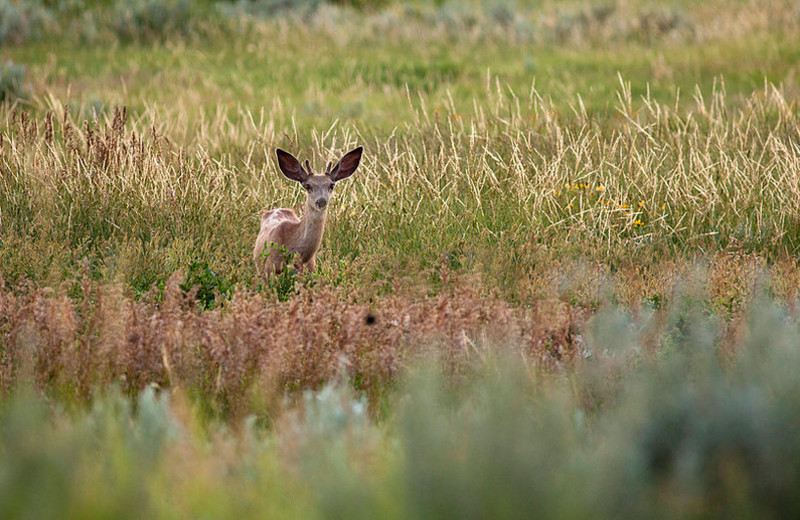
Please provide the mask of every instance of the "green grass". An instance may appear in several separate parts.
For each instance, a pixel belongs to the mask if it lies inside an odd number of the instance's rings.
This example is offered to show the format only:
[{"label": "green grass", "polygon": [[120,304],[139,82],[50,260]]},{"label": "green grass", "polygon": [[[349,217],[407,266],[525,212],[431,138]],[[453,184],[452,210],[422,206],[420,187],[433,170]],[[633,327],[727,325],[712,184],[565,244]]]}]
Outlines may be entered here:
[{"label": "green grass", "polygon": [[[28,66],[41,96],[50,91],[60,102],[81,106],[126,104],[135,115],[171,99],[191,123],[202,115],[210,117],[219,110],[249,109],[254,112],[279,100],[288,115],[294,116],[300,128],[326,128],[336,118],[385,134],[412,118],[406,92],[407,85],[415,108],[422,98],[429,109],[445,109],[451,96],[457,113],[472,112],[473,102],[488,103],[487,77],[525,98],[533,82],[541,96],[551,97],[559,109],[566,110],[581,97],[588,110],[602,117],[614,109],[619,74],[632,84],[635,101],[648,90],[656,99],[669,103],[678,90],[689,96],[697,85],[707,97],[721,76],[735,101],[762,87],[764,81],[780,83],[793,76],[800,53],[796,40],[787,36],[752,35],[735,41],[718,41],[703,45],[671,44],[667,48],[629,45],[594,48],[571,48],[539,46],[512,46],[496,42],[453,46],[449,42],[353,43],[341,46],[331,46],[327,38],[310,35],[299,43],[279,41],[238,42],[193,46],[93,48],[65,46],[57,48],[42,46],[3,50],[3,57]],[[786,88],[798,88],[791,80]]]},{"label": "green grass", "polygon": [[[797,151],[791,144],[798,134],[795,106],[787,99],[789,92],[767,84],[746,96],[734,94],[721,79],[710,94],[684,95],[678,105],[651,96],[634,102],[632,83],[619,78],[615,105],[600,114],[577,108],[568,113],[536,90],[513,92],[490,76],[484,104],[462,113],[454,103],[438,108],[406,101],[411,115],[388,135],[368,123],[336,122],[328,128],[303,131],[279,102],[262,111],[220,108],[211,116],[197,115],[192,126],[180,101],[163,109],[154,106],[122,123],[122,112],[109,113],[96,121],[77,115],[66,125],[60,120],[65,108],[56,105],[52,135],[30,133],[35,124],[6,111],[8,146],[3,148],[4,238],[4,279],[15,285],[26,278],[47,286],[75,276],[87,258],[93,278],[124,282],[139,291],[164,282],[174,271],[199,262],[222,276],[224,286],[256,284],[249,254],[257,228],[257,218],[263,206],[296,206],[301,196],[296,187],[275,172],[271,158],[275,146],[290,148],[319,164],[359,143],[367,149],[363,169],[337,189],[323,250],[321,271],[325,280],[339,279],[342,263],[354,262],[362,273],[350,281],[366,285],[387,275],[414,280],[417,272],[449,262],[462,273],[484,275],[487,288],[498,288],[514,301],[524,297],[519,289],[543,261],[588,259],[614,266],[692,260],[697,254],[736,248],[776,261],[792,257],[799,249],[795,196]],[[48,125],[38,118],[37,129]]]}]

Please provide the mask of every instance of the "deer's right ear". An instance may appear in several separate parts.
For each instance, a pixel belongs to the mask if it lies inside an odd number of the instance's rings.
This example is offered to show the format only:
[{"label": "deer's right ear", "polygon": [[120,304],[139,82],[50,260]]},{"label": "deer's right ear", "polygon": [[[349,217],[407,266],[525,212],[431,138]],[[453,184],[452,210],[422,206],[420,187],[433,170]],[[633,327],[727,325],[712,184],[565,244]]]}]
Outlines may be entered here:
[{"label": "deer's right ear", "polygon": [[352,175],[358,166],[363,152],[363,147],[360,146],[344,155],[328,176],[335,182],[347,178]]},{"label": "deer's right ear", "polygon": [[297,159],[291,154],[280,149],[276,149],[276,153],[280,170],[288,179],[299,182],[304,182],[308,176]]}]

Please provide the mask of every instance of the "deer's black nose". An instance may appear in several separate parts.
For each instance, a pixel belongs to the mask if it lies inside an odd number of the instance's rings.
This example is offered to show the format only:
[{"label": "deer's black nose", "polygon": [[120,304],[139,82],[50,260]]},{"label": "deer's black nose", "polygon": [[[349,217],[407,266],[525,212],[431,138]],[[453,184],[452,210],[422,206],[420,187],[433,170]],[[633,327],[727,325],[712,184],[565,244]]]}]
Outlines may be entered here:
[{"label": "deer's black nose", "polygon": [[325,199],[318,199],[316,202],[317,207],[321,209],[326,207],[327,203],[327,200]]}]

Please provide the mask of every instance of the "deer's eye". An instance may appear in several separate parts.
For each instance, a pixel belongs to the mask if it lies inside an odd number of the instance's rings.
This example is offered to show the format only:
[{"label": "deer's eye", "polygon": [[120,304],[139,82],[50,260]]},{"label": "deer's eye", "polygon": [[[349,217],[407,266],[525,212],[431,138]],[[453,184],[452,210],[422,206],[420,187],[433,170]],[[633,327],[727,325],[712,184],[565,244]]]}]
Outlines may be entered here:
[{"label": "deer's eye", "polygon": [[311,189],[311,185],[309,184],[303,184],[303,188],[308,191],[309,190]]},{"label": "deer's eye", "polygon": [[328,189],[330,190],[328,191],[332,191],[335,185],[336,184],[333,184],[329,185]]}]

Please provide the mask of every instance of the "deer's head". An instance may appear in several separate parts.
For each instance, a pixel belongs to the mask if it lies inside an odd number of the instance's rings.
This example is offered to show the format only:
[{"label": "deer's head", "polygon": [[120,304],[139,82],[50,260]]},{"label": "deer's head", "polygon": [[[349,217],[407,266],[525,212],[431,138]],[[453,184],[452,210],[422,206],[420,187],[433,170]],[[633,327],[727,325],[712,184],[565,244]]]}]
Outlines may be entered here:
[{"label": "deer's head", "polygon": [[280,149],[276,150],[280,170],[286,178],[300,183],[307,192],[307,207],[312,210],[319,211],[325,211],[336,182],[347,178],[353,174],[358,166],[363,152],[363,147],[359,147],[344,155],[332,169],[332,163],[328,163],[325,173],[320,175],[313,173],[308,160],[305,161],[305,169],[293,155]]}]

